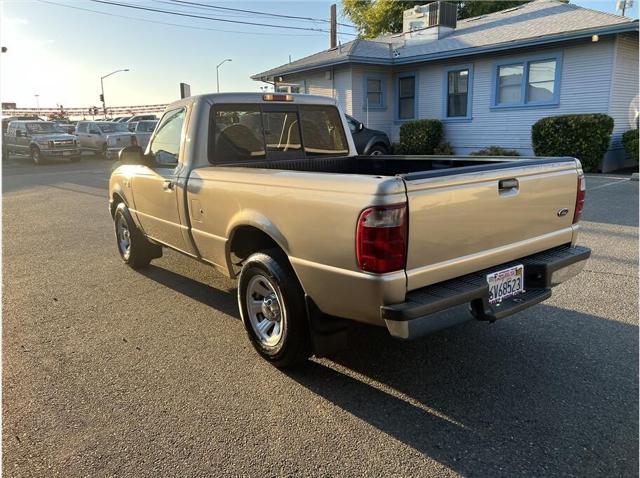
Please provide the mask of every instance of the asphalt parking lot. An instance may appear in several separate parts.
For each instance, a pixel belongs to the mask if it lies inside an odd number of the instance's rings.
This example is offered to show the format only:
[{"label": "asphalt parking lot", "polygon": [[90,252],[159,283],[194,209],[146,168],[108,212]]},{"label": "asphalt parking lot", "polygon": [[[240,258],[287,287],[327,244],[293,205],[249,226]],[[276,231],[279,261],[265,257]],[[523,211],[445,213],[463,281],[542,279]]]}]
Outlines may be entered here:
[{"label": "asphalt parking lot", "polygon": [[306,369],[283,373],[259,359],[246,338],[236,306],[235,282],[218,276],[212,269],[168,251],[147,270],[136,272],[123,265],[118,257],[106,196],[109,162],[88,158],[79,163],[37,167],[18,159],[3,163],[3,465],[6,476],[456,476],[638,476],[638,183],[616,176],[590,176],[581,243],[593,248],[593,257],[580,277],[555,289],[551,300],[497,324],[468,323],[411,343],[394,342],[383,330],[360,327],[352,329],[350,349],[331,359],[313,360]]}]

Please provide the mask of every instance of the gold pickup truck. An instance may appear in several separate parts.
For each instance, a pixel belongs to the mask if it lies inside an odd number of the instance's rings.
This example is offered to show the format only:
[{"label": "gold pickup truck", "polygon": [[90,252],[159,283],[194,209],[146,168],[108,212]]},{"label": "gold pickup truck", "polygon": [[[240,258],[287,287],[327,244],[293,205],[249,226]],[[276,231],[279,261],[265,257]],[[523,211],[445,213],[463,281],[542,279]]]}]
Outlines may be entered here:
[{"label": "gold pickup truck", "polygon": [[345,117],[330,98],[303,95],[246,93],[195,96],[170,104],[158,124],[145,151],[135,145],[123,149],[110,179],[109,198],[120,256],[133,269],[147,265],[167,247],[211,265],[226,276],[239,277],[238,300],[241,316],[249,338],[262,357],[282,368],[344,345],[346,325],[352,320],[386,327],[393,337],[410,339],[472,319],[493,322],[550,298],[552,287],[578,274],[588,258],[591,250],[575,245],[585,197],[585,181],[579,161],[573,158],[509,158],[429,156],[357,156]]}]

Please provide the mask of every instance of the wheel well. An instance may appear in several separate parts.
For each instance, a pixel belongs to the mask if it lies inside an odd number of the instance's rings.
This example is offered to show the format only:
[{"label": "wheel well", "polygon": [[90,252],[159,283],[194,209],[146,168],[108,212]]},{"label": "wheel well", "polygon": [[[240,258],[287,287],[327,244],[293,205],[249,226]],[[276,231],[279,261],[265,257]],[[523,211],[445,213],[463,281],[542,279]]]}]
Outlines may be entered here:
[{"label": "wheel well", "polygon": [[116,209],[120,203],[124,203],[125,202],[123,198],[118,194],[113,192],[112,199],[110,206],[110,210],[112,218],[114,217]]},{"label": "wheel well", "polygon": [[371,145],[370,149],[377,147],[381,147],[388,151],[389,149],[389,148],[385,143],[381,141],[378,141]]},{"label": "wheel well", "polygon": [[277,242],[273,238],[263,231],[253,226],[240,226],[232,233],[230,242],[229,251],[234,274],[238,274],[244,261],[253,253],[270,249],[277,249],[284,252]]}]

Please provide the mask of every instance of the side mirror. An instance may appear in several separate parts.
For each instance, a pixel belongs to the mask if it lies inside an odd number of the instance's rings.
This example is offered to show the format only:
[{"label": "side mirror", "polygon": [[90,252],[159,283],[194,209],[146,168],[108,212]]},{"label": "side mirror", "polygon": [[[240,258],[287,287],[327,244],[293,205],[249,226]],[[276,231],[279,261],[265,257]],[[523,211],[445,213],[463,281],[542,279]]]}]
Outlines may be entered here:
[{"label": "side mirror", "polygon": [[359,123],[358,126],[357,130],[360,131],[362,131],[364,129],[364,125],[363,123]]},{"label": "side mirror", "polygon": [[119,161],[123,164],[128,165],[142,165],[146,164],[146,163],[143,151],[141,147],[136,145],[124,147],[118,154]]}]

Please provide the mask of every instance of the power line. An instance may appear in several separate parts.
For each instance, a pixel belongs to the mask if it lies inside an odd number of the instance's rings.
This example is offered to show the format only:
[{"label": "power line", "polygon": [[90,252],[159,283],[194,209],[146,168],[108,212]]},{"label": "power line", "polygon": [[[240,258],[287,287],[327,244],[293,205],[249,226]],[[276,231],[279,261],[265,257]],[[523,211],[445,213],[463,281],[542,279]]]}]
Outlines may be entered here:
[{"label": "power line", "polygon": [[[139,10],[180,16],[185,17],[203,19],[213,21],[225,22],[237,24],[243,24],[257,26],[295,30],[310,31],[330,33],[328,30],[324,30],[317,28],[301,27],[259,23],[236,20],[218,18],[192,14],[175,12],[136,5],[125,4],[104,0],[89,0],[95,3],[105,4],[110,5]],[[358,36],[355,34],[345,34],[347,35]]]},{"label": "power line", "polygon": [[98,14],[114,17],[155,24],[185,28],[190,29],[209,31],[253,35],[272,35],[298,37],[314,37],[319,36],[316,34],[296,34],[272,32],[252,32],[228,30],[203,27],[151,20],[152,19],[139,18],[95,10],[55,2],[47,0],[36,0],[42,3]]},{"label": "power line", "polygon": [[[207,8],[246,13],[289,19],[295,19],[318,22],[325,22],[329,24],[330,20],[307,17],[279,14],[249,10],[218,6],[183,0],[169,0],[173,3],[204,7]],[[353,28],[357,28],[353,25],[341,23],[337,23],[338,25]]]}]

